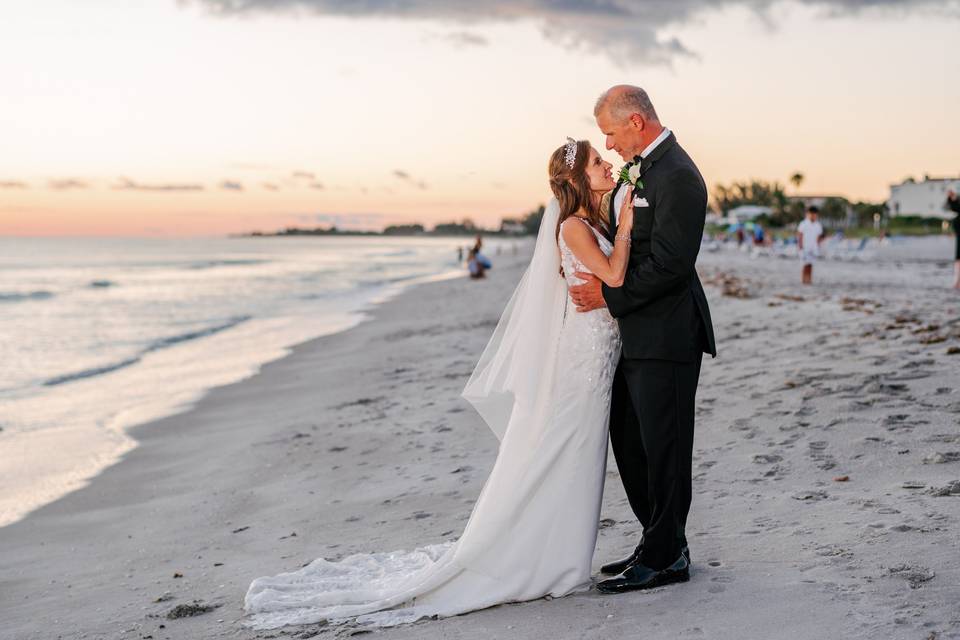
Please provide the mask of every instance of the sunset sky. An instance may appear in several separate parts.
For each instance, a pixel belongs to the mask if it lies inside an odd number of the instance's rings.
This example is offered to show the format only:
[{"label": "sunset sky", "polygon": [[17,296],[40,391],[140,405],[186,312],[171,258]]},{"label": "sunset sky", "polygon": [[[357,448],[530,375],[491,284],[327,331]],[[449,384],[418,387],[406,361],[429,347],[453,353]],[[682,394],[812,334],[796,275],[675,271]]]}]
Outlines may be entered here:
[{"label": "sunset sky", "polygon": [[[6,7],[0,27],[0,235],[200,235],[318,225],[376,229],[390,223],[471,219],[487,226],[523,213],[547,199],[546,160],[568,135],[604,144],[591,115],[596,96],[613,83],[639,84],[648,90],[660,114],[712,185],[753,177],[784,182],[797,170],[807,177],[799,191],[884,201],[892,184],[908,176],[960,176],[960,3],[883,0],[809,2],[638,0],[443,2],[436,0],[137,0],[40,0]],[[619,168],[621,159],[602,151]]]}]

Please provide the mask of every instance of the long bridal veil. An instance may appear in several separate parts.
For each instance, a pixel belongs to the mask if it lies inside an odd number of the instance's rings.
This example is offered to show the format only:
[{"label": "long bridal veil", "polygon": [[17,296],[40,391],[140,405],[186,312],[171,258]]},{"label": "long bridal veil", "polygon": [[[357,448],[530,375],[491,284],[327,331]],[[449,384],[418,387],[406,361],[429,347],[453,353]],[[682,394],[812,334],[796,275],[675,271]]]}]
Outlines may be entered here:
[{"label": "long bridal veil", "polygon": [[543,422],[531,419],[549,405],[549,396],[553,383],[560,332],[563,324],[567,292],[567,286],[560,274],[561,261],[556,239],[559,205],[555,198],[551,198],[544,211],[533,256],[528,267],[505,309],[494,332],[462,394],[474,407],[501,442],[509,428],[532,428]]}]

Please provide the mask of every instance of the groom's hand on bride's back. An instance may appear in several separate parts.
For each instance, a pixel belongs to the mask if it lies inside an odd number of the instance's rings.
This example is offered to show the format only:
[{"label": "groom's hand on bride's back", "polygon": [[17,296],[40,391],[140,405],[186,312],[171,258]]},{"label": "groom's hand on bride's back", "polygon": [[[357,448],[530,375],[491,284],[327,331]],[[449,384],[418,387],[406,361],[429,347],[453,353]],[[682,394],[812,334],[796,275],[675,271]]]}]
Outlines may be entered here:
[{"label": "groom's hand on bride's back", "polygon": [[602,295],[601,280],[591,273],[575,272],[574,276],[586,282],[584,284],[571,286],[569,289],[570,296],[575,305],[578,312],[586,312],[605,307],[606,304]]}]

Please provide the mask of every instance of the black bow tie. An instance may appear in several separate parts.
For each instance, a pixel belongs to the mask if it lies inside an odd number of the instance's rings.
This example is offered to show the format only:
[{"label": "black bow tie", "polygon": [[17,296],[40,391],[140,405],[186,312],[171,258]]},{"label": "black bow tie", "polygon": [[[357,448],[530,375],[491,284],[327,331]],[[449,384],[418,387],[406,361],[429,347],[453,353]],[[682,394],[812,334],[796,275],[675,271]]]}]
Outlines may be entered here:
[{"label": "black bow tie", "polygon": [[639,165],[641,175],[653,165],[652,157],[649,155],[644,158],[639,155],[635,155],[630,165]]}]

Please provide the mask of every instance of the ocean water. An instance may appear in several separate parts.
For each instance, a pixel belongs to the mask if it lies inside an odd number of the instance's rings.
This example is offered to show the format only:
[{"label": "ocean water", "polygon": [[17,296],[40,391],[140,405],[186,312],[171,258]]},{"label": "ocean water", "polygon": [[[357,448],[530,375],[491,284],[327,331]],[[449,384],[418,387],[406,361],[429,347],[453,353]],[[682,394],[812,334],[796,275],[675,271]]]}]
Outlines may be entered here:
[{"label": "ocean water", "polygon": [[[251,376],[261,365],[284,355],[297,343],[355,326],[370,308],[420,281],[464,276],[455,251],[470,242],[468,238],[295,237],[287,238],[153,239],[0,239],[0,437],[0,527],[15,521],[34,509],[80,487],[136,444],[125,432],[129,427],[188,409],[206,390]],[[487,241],[485,252],[493,257],[524,241]]]}]

